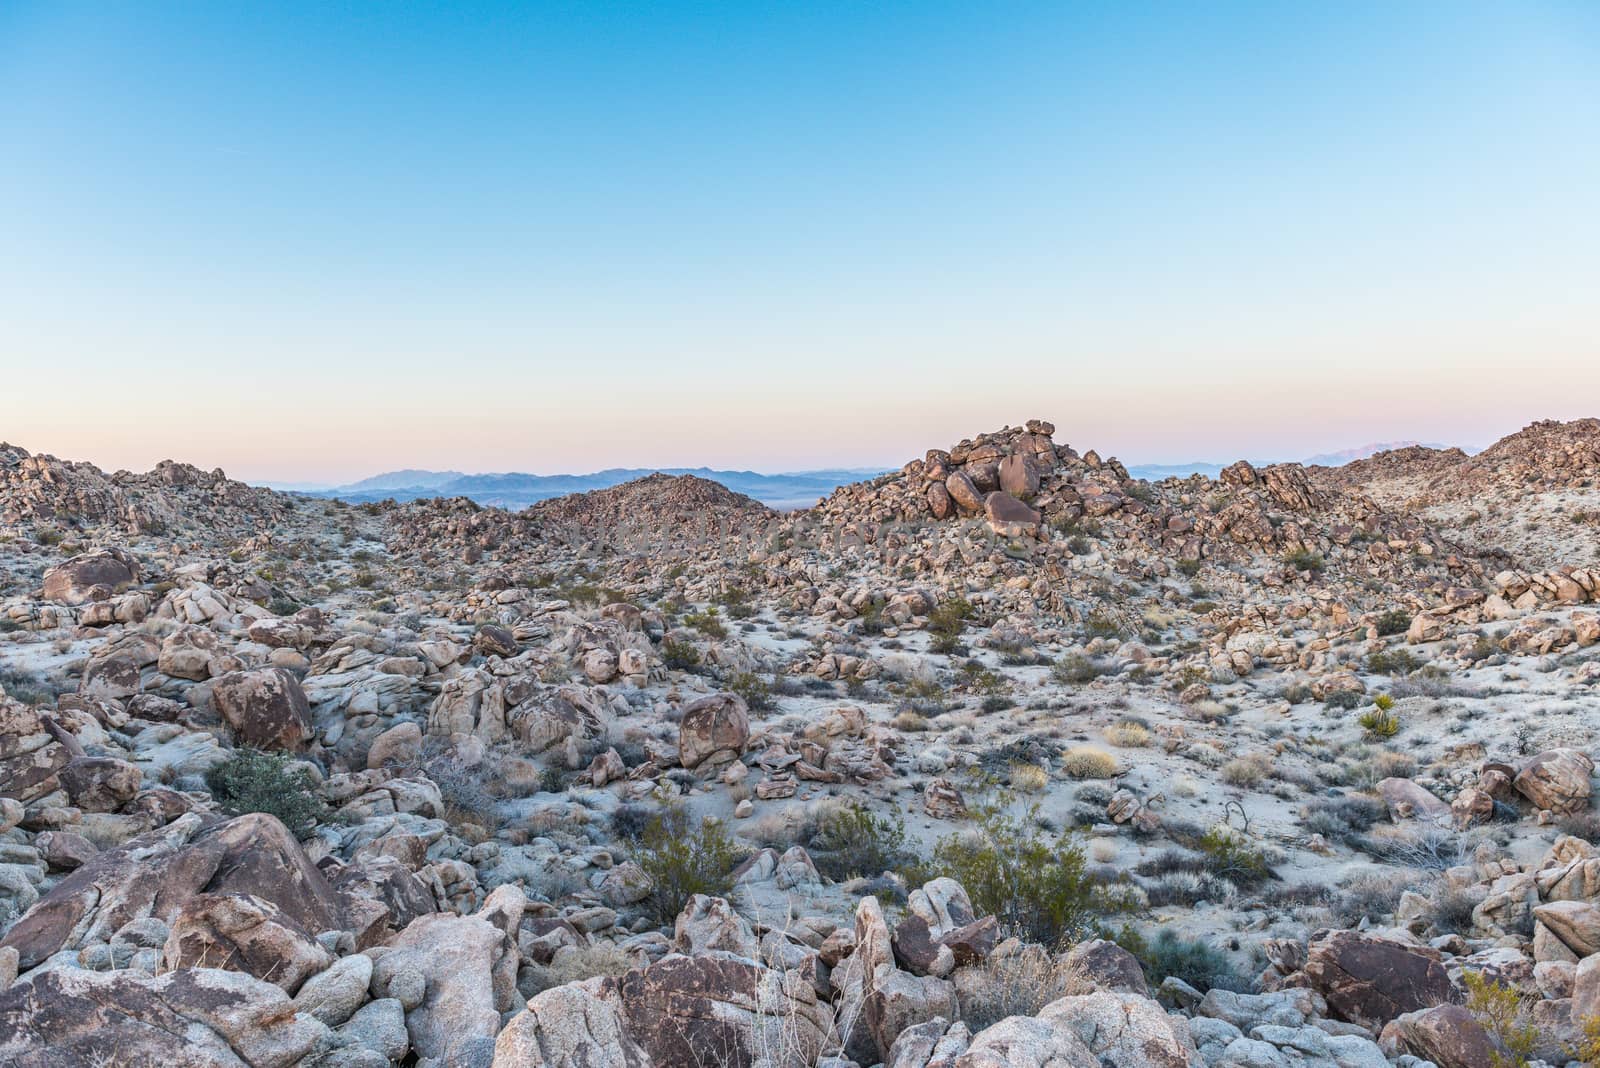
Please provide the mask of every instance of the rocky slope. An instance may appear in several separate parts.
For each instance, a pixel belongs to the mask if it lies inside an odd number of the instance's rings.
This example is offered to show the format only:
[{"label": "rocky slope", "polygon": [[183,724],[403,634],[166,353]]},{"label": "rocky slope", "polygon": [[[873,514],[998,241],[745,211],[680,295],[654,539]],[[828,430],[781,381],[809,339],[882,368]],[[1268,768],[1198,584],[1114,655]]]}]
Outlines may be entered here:
[{"label": "rocky slope", "polygon": [[[1448,511],[1461,486],[1515,515],[1587,489],[1586,424],[1540,425],[1476,458],[1410,449],[1335,470],[1233,464],[1218,477],[1144,482],[1038,420],[926,452],[895,473],[840,489],[809,511],[779,514],[700,479],[655,477],[510,513],[461,499],[355,506],[257,491],[177,464],[137,477],[6,449],[0,487],[0,1064],[418,1066],[965,1068],[1044,1065],[1329,1068],[1589,1061],[1584,1035],[1600,1012],[1600,836],[1591,798],[1600,675],[1600,577],[1593,536],[1547,543],[1547,558],[1509,561]],[[1429,504],[1392,488],[1426,470],[1441,497]]]},{"label": "rocky slope", "polygon": [[1458,449],[1440,450],[1420,448],[1396,450],[1336,468],[1316,469],[1312,474],[1318,484],[1358,490],[1391,507],[1403,508],[1434,523],[1439,529],[1510,565],[1541,570],[1567,563],[1593,564],[1600,523],[1600,420],[1586,419],[1565,422],[1537,421],[1470,458]]}]

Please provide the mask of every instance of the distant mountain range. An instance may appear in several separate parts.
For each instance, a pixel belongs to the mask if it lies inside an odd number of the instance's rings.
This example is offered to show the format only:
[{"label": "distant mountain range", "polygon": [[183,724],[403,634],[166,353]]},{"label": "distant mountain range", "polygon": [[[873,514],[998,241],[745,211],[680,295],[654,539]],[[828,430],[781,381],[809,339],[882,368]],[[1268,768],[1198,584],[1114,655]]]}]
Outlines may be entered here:
[{"label": "distant mountain range", "polygon": [[882,475],[884,469],[828,469],[770,474],[702,468],[616,468],[585,474],[538,475],[523,473],[466,474],[450,471],[405,470],[385,473],[343,486],[313,489],[300,486],[279,487],[311,496],[344,500],[357,503],[390,499],[405,501],[421,498],[465,496],[482,505],[517,510],[542,500],[615,486],[654,473],[699,476],[777,508],[809,507],[839,486]]},{"label": "distant mountain range", "polygon": [[[358,503],[391,499],[402,501],[433,497],[467,497],[482,505],[517,510],[542,500],[615,486],[654,473],[699,476],[779,509],[809,507],[841,485],[877,477],[888,469],[874,468],[826,469],[770,474],[700,468],[613,468],[587,474],[538,475],[525,473],[466,474],[461,472],[408,469],[384,473],[346,485],[268,484],[271,488]],[[1201,474],[1215,479],[1226,465],[1209,462],[1128,465],[1132,477],[1152,481]],[[1420,444],[1412,440],[1371,444],[1308,458],[1302,463],[1337,466],[1386,450]]]}]

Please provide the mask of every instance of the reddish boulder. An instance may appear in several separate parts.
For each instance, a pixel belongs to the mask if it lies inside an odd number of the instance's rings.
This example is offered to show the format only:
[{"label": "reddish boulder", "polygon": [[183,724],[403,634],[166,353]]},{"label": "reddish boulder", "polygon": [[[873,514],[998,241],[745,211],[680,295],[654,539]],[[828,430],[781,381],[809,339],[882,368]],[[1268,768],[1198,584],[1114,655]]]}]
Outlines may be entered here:
[{"label": "reddish boulder", "polygon": [[89,601],[104,600],[137,582],[139,573],[138,561],[129,553],[120,549],[103,549],[74,557],[47,570],[44,575],[42,593],[45,600],[72,605],[79,605]]},{"label": "reddish boulder", "polygon": [[212,705],[230,727],[240,743],[263,749],[297,749],[304,743],[312,728],[309,706],[305,693],[297,679],[282,667],[231,672],[218,678],[212,686]]},{"label": "reddish boulder", "polygon": [[1313,989],[1323,995],[1334,1018],[1359,1024],[1375,1032],[1399,1015],[1460,1000],[1437,951],[1348,930],[1318,932],[1310,942],[1304,973]]},{"label": "reddish boulder", "polygon": [[737,756],[743,753],[749,739],[748,709],[742,697],[732,692],[701,697],[685,706],[679,727],[679,760],[684,768],[693,768],[718,754]]}]

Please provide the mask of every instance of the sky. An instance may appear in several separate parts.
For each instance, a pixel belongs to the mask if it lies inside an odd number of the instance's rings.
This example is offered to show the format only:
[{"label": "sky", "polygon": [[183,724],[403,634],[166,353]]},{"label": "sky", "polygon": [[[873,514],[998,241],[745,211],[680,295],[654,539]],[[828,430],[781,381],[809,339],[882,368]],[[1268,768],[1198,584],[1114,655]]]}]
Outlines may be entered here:
[{"label": "sky", "polygon": [[1137,463],[1302,456],[1396,438],[1483,445],[1535,419],[1600,415],[1600,4],[1398,0],[1309,3],[607,3],[88,3],[15,0],[0,4],[0,437],[31,450],[139,471],[168,456],[249,479],[344,481],[399,467],[553,473],[619,466],[706,466],[766,470],[899,464],[931,447],[1035,417],[1054,421],[1058,440]]}]

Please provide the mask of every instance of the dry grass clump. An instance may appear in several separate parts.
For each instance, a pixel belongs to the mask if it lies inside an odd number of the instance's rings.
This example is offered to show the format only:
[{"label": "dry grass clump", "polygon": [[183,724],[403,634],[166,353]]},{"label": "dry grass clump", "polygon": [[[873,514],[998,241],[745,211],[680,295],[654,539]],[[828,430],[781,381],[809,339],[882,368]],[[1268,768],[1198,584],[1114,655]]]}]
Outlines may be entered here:
[{"label": "dry grass clump", "polygon": [[1254,786],[1261,782],[1271,769],[1270,759],[1264,754],[1254,753],[1228,761],[1221,769],[1221,778],[1230,785],[1244,787]]},{"label": "dry grass clump", "polygon": [[1076,747],[1067,751],[1062,758],[1062,769],[1065,774],[1074,779],[1110,779],[1119,773],[1118,761],[1113,756],[1100,750],[1088,747]]},{"label": "dry grass clump", "polygon": [[971,982],[963,985],[960,1000],[961,1017],[972,1031],[976,1032],[1010,1016],[1033,1016],[1050,1003],[1063,997],[1089,992],[1091,987],[1080,971],[1067,964],[1065,956],[1053,957],[1043,946],[1016,944],[1011,952],[997,951],[980,967],[972,969]]},{"label": "dry grass clump", "polygon": [[1020,762],[1013,762],[1010,766],[1009,780],[1012,788],[1025,793],[1038,793],[1046,789],[1049,782],[1049,776],[1046,769],[1036,764]]},{"label": "dry grass clump", "polygon": [[1134,720],[1122,720],[1106,729],[1105,734],[1106,739],[1111,745],[1127,748],[1138,748],[1150,745],[1150,732],[1145,725]]},{"label": "dry grass clump", "polygon": [[919,713],[911,710],[906,710],[897,714],[892,721],[892,725],[898,730],[907,733],[917,733],[929,730],[930,726],[928,719]]},{"label": "dry grass clump", "polygon": [[541,965],[530,961],[524,966],[519,989],[523,996],[530,998],[543,990],[599,976],[621,976],[632,968],[625,952],[612,942],[596,942],[589,945],[568,947],[557,952],[549,965]]}]

